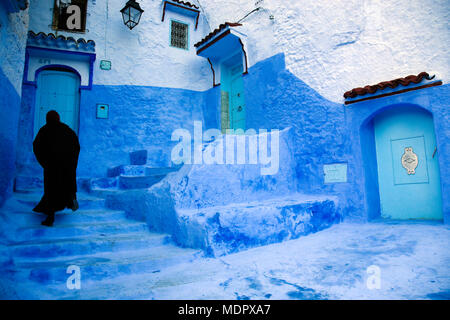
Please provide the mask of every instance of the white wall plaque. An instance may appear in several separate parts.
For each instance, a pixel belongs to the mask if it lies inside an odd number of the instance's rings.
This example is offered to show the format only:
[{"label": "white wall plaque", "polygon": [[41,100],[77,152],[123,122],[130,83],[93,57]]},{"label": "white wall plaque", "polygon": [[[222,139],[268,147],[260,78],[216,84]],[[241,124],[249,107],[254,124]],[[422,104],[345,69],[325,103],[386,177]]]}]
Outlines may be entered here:
[{"label": "white wall plaque", "polygon": [[327,164],[323,166],[324,176],[324,183],[338,183],[347,182],[347,163],[338,163],[334,164]]}]

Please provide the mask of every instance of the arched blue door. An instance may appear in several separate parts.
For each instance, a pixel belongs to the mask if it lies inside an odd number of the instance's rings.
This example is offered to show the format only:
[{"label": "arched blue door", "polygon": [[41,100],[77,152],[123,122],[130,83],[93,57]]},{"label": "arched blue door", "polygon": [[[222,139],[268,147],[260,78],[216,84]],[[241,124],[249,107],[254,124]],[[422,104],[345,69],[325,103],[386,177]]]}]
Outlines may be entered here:
[{"label": "arched blue door", "polygon": [[439,166],[437,156],[436,141],[432,115],[424,109],[401,107],[389,110],[377,116],[374,120],[379,186],[381,217],[395,219],[443,219]]},{"label": "arched blue door", "polygon": [[39,73],[37,81],[36,107],[35,112],[35,118],[34,135],[36,135],[39,130],[46,122],[46,115],[48,111],[55,110],[60,114],[61,120],[76,132],[78,132],[79,114],[79,95],[80,79],[75,73],[56,70],[45,70]]}]

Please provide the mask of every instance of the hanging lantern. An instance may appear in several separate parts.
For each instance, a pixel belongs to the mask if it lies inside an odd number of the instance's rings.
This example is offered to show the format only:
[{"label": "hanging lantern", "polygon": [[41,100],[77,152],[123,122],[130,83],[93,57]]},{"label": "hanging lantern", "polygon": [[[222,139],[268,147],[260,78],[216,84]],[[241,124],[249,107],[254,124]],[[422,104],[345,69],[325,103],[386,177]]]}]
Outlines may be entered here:
[{"label": "hanging lantern", "polygon": [[139,23],[141,16],[144,11],[145,10],[142,10],[139,4],[134,0],[129,0],[121,11],[123,19],[124,24],[131,30],[132,29]]}]

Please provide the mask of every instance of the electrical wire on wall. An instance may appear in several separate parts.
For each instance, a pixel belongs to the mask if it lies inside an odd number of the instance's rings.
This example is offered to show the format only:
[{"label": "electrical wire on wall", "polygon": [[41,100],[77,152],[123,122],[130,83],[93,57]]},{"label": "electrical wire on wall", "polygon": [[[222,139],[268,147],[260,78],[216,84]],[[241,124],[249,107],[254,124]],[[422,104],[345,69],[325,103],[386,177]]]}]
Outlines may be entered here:
[{"label": "electrical wire on wall", "polygon": [[105,29],[105,34],[104,39],[105,37],[104,54],[104,58],[106,61],[107,57],[107,32],[108,28],[109,14],[109,0],[106,0],[106,12]]}]

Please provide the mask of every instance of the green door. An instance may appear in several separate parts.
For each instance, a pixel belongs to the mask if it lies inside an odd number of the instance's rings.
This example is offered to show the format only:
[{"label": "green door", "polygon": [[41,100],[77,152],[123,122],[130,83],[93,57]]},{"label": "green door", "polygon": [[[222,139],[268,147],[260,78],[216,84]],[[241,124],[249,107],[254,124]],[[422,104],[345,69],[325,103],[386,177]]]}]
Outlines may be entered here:
[{"label": "green door", "polygon": [[48,111],[53,110],[57,111],[59,114],[62,122],[66,124],[76,132],[78,132],[79,115],[79,93],[80,79],[76,74],[69,72],[53,70],[45,70],[40,73],[37,80],[36,106],[35,113],[35,117],[34,134],[36,135],[39,130],[46,122],[46,115]]}]

